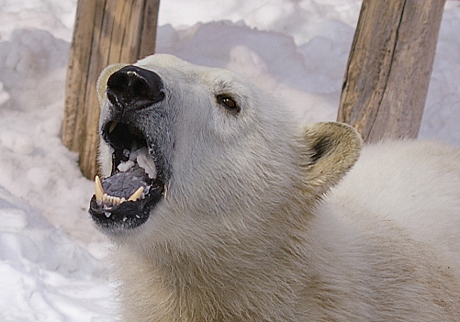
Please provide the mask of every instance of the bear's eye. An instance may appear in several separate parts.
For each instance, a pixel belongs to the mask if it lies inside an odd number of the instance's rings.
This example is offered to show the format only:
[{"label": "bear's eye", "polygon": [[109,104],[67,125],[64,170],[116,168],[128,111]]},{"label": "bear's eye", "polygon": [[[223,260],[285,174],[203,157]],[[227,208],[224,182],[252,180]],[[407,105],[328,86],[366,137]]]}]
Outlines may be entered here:
[{"label": "bear's eye", "polygon": [[218,103],[222,105],[227,111],[233,115],[237,115],[240,111],[241,110],[239,106],[235,101],[233,98],[228,95],[224,94],[216,96]]}]

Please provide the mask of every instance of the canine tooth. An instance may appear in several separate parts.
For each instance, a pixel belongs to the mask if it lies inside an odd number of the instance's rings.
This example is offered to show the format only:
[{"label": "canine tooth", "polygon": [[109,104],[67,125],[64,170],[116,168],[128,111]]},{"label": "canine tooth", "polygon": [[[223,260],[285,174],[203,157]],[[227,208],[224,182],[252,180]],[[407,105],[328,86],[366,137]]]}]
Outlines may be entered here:
[{"label": "canine tooth", "polygon": [[141,197],[144,190],[144,188],[142,187],[138,188],[128,199],[128,201],[135,201],[139,199]]},{"label": "canine tooth", "polygon": [[148,148],[143,148],[138,150],[137,161],[138,165],[146,172],[150,179],[155,179],[157,175],[157,171],[156,166],[147,149]]},{"label": "canine tooth", "polygon": [[164,184],[164,187],[163,196],[166,201],[168,194],[168,185],[166,184]]},{"label": "canine tooth", "polygon": [[97,175],[95,178],[95,192],[96,198],[97,200],[101,201],[103,200],[104,190],[101,183],[100,179]]},{"label": "canine tooth", "polygon": [[113,131],[116,127],[118,124],[118,123],[119,122],[116,121],[112,122],[109,128],[109,133],[113,132]]}]

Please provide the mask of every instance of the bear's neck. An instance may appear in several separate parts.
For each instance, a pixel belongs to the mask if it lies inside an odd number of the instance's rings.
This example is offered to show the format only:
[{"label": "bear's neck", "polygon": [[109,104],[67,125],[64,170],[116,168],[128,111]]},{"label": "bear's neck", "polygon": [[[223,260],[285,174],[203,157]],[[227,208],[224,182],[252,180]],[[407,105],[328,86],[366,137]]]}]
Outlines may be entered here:
[{"label": "bear's neck", "polygon": [[[128,251],[122,261],[129,261],[131,267],[120,274],[124,280],[122,294],[128,297],[123,300],[128,304],[126,317],[133,316],[132,321],[138,321],[142,316],[144,321],[187,321],[191,322],[232,321],[297,321],[292,308],[296,306],[301,285],[305,285],[305,280],[309,279],[306,265],[308,261],[300,250],[295,248],[303,242],[291,240],[300,236],[285,236],[279,233],[265,236],[253,236],[246,234],[242,236],[221,236],[211,244],[177,246],[177,243],[157,247],[154,254],[147,256]],[[146,320],[144,316],[151,316],[151,320]],[[139,278],[139,274],[143,274],[145,278]]]}]

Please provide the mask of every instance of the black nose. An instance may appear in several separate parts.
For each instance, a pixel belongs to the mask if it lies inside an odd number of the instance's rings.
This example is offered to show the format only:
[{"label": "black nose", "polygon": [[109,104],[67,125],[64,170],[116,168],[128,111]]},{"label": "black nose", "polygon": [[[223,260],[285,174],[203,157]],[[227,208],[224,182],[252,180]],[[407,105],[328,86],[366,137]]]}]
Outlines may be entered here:
[{"label": "black nose", "polygon": [[110,76],[107,82],[107,96],[109,100],[115,107],[125,109],[141,109],[149,106],[164,99],[163,83],[160,76],[154,72],[131,65],[125,67],[114,73]]}]

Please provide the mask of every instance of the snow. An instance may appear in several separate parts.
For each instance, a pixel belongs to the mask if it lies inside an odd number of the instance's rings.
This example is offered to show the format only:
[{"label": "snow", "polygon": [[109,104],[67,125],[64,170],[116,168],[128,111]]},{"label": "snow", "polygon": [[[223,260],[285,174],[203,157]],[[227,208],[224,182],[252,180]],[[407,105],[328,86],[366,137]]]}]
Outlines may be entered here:
[{"label": "snow", "polygon": [[[108,271],[108,240],[93,227],[87,213],[88,204],[93,192],[93,182],[82,177],[77,165],[78,156],[64,147],[59,138],[63,116],[65,73],[76,8],[76,0],[0,0],[0,125],[0,321],[90,321],[95,322],[116,321],[115,284],[110,281]],[[361,3],[357,0],[241,0],[225,1],[216,5],[214,0],[191,0],[187,1],[162,1],[160,9],[157,52],[171,53],[195,63],[231,69],[244,75],[285,103],[306,122],[335,120],[342,80]],[[460,38],[460,2],[448,1],[445,9],[420,137],[440,140],[460,146]]]}]

